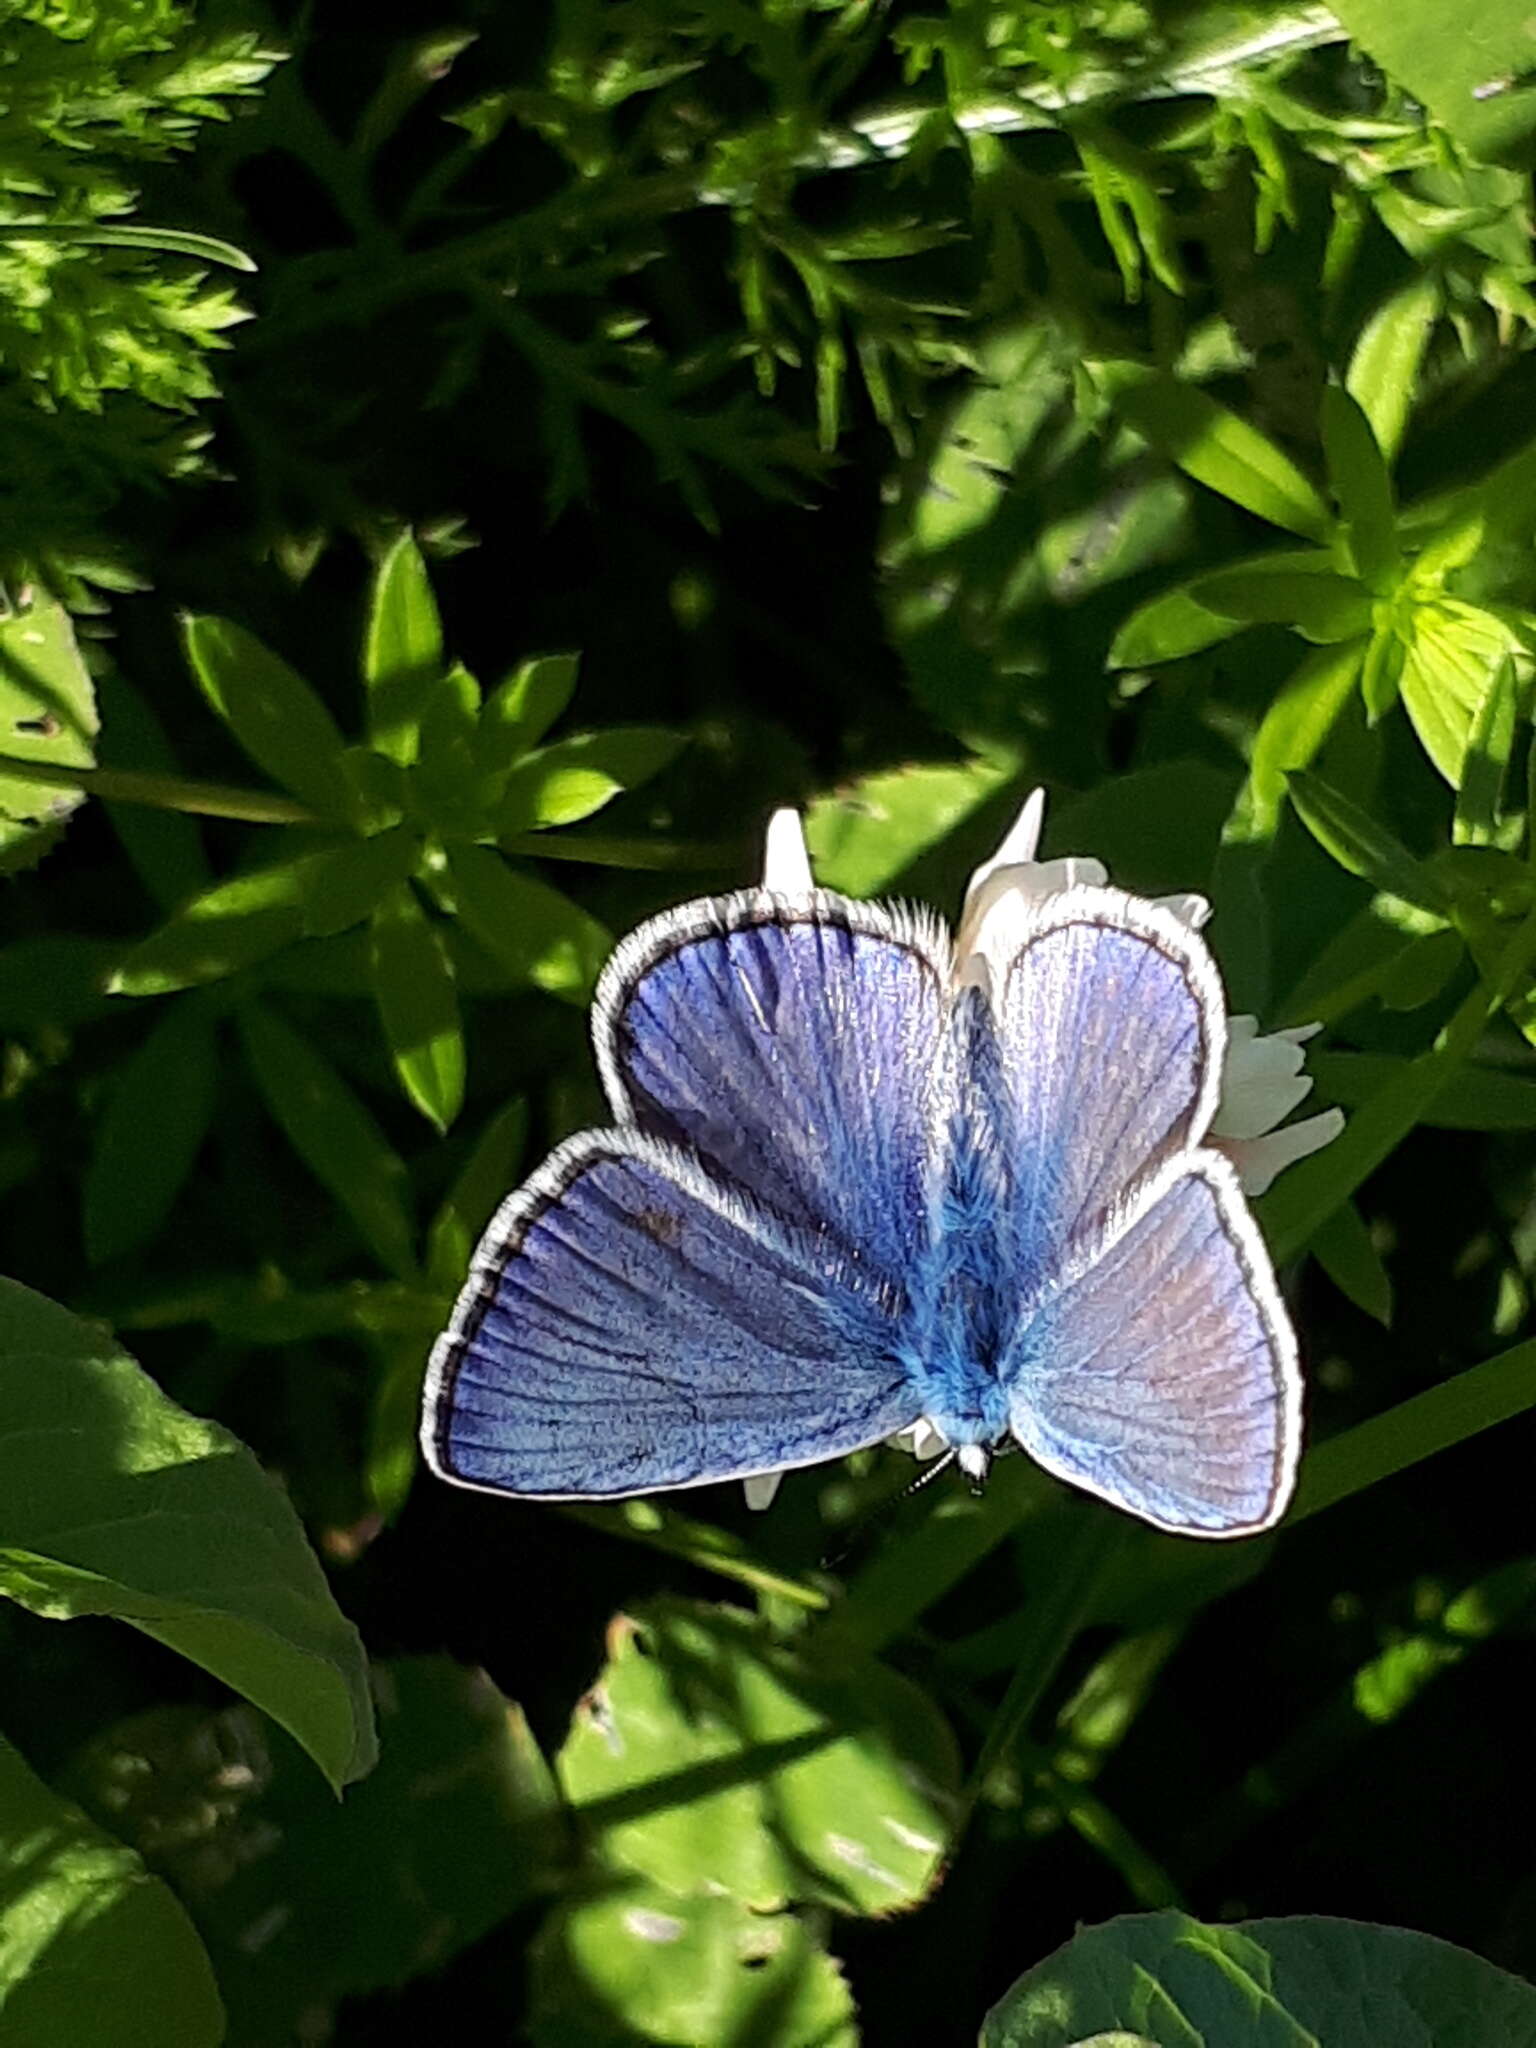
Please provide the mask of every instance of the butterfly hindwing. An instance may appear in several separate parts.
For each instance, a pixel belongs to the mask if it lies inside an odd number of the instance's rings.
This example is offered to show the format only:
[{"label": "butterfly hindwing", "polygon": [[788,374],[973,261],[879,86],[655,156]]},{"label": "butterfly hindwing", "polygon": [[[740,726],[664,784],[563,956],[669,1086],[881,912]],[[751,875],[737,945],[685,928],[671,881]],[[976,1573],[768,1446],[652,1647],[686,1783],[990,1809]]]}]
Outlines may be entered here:
[{"label": "butterfly hindwing", "polygon": [[935,919],[818,893],[790,900],[754,891],[685,906],[644,926],[621,945],[600,984],[593,1018],[598,1060],[615,1114],[653,1135],[697,1152],[707,1169],[754,1196],[795,1225],[829,1235],[891,1281],[899,1281],[919,1253],[927,1228],[928,1186],[950,969],[947,937]]},{"label": "butterfly hindwing", "polygon": [[859,1448],[914,1422],[918,1409],[892,1352],[890,1294],[837,1249],[788,1228],[754,1202],[718,1186],[687,1155],[632,1130],[585,1133],[563,1145],[505,1205],[483,1241],[450,1327],[433,1351],[422,1438],[428,1462],[444,1478],[514,1495],[611,1497],[795,1467]]}]

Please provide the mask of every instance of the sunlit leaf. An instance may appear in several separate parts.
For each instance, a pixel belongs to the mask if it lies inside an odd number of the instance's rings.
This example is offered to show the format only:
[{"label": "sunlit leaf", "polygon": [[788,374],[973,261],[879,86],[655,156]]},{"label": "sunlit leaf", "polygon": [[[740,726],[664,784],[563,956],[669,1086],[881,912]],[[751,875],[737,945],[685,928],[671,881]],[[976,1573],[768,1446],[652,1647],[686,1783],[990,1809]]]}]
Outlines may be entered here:
[{"label": "sunlit leaf", "polygon": [[866,776],[814,801],[806,810],[805,834],[816,877],[822,886],[862,897],[883,891],[921,854],[942,840],[1010,780],[1012,770],[993,762],[976,759],[957,763],[914,764]]},{"label": "sunlit leaf", "polygon": [[1439,279],[1426,273],[1416,275],[1389,295],[1365,323],[1350,360],[1345,387],[1365,413],[1382,456],[1390,463],[1401,445],[1414,400],[1420,366],[1442,300]]},{"label": "sunlit leaf", "polygon": [[493,818],[499,836],[573,823],[594,813],[618,795],[644,783],[668,765],[685,743],[685,735],[660,727],[632,726],[574,735],[547,748],[523,756],[510,771]]},{"label": "sunlit leaf", "polygon": [[[88,768],[93,765],[99,721],[94,684],[79,650],[68,612],[49,594],[34,590],[0,619],[0,754],[66,768]],[[85,800],[82,791],[0,775],[0,871],[27,865],[47,849],[71,813]]]},{"label": "sunlit leaf", "polygon": [[368,693],[369,741],[385,756],[403,765],[416,759],[420,719],[432,685],[443,668],[443,641],[440,619],[426,566],[411,534],[399,534],[378,565],[372,590],[363,654],[363,674]]},{"label": "sunlit leaf", "polygon": [[173,2041],[181,2048],[216,2048],[224,2038],[224,2013],[207,1954],[181,1904],[132,1851],[47,1787],[0,1737],[0,2034],[17,2048],[65,2048],[63,2044],[91,2042],[94,2048],[156,2048]]},{"label": "sunlit leaf", "polygon": [[87,1614],[117,1616],[212,1672],[287,1728],[337,1787],[371,1768],[375,1750],[361,1646],[333,1600],[286,1494],[222,1428],[177,1408],[104,1332],[12,1282],[0,1282],[0,1591],[34,1612],[57,1620]]},{"label": "sunlit leaf", "polygon": [[1323,647],[1306,657],[1283,684],[1266,711],[1251,748],[1248,781],[1226,836],[1233,841],[1266,841],[1274,836],[1287,793],[1287,773],[1308,767],[1326,741],[1358,682],[1361,657],[1360,642]]},{"label": "sunlit leaf", "polygon": [[1513,657],[1505,656],[1474,715],[1462,764],[1451,835],[1457,845],[1486,846],[1496,844],[1500,835],[1500,807],[1518,728],[1521,690]]},{"label": "sunlit leaf", "polygon": [[306,850],[264,867],[220,881],[192,899],[163,926],[129,951],[107,983],[109,993],[134,996],[161,994],[221,979],[296,941],[304,932],[304,887],[312,854]]},{"label": "sunlit leaf", "polygon": [[1417,860],[1373,817],[1312,772],[1294,769],[1286,777],[1288,791],[1299,816],[1327,852],[1350,872],[1372,883],[1375,887],[1431,912],[1443,914],[1450,908],[1450,898],[1426,863]]},{"label": "sunlit leaf", "polygon": [[516,1097],[487,1123],[434,1218],[428,1232],[425,1268],[430,1281],[447,1293],[461,1286],[473,1247],[500,1202],[511,1192],[526,1141],[528,1110],[525,1100]]},{"label": "sunlit leaf", "polygon": [[477,941],[520,980],[529,982],[567,1001],[585,1004],[612,943],[608,933],[578,905],[540,881],[508,866],[497,854],[476,845],[455,845],[450,851],[449,868],[457,914]]},{"label": "sunlit leaf", "polygon": [[188,659],[205,695],[252,760],[322,817],[352,820],[356,801],[346,768],[342,735],[324,704],[297,672],[243,628],[230,621],[207,615],[191,615],[184,620],[183,633]]},{"label": "sunlit leaf", "polygon": [[478,762],[481,772],[493,775],[505,770],[538,742],[568,707],[577,682],[578,657],[571,653],[535,657],[520,664],[486,700],[479,719]]},{"label": "sunlit leaf", "polygon": [[465,1058],[454,979],[444,943],[408,883],[401,883],[375,907],[371,922],[371,959],[375,994],[395,1068],[408,1099],[442,1132],[454,1121],[463,1100]]},{"label": "sunlit leaf", "polygon": [[1520,0],[1480,0],[1475,13],[1455,20],[1437,0],[1339,0],[1335,10],[1349,32],[1395,82],[1410,91],[1474,158],[1487,162],[1524,151],[1536,122],[1536,98],[1529,8]]},{"label": "sunlit leaf", "polygon": [[1509,630],[1492,614],[1460,601],[1442,599],[1415,609],[1403,664],[1400,686],[1404,705],[1429,758],[1452,787],[1459,787],[1468,746],[1484,702],[1502,668],[1514,651]]},{"label": "sunlit leaf", "polygon": [[1340,506],[1342,531],[1361,581],[1374,592],[1392,589],[1401,571],[1401,557],[1397,541],[1395,504],[1389,473],[1369,419],[1359,402],[1342,386],[1330,383],[1324,390],[1322,405],[1323,437],[1331,487]]}]

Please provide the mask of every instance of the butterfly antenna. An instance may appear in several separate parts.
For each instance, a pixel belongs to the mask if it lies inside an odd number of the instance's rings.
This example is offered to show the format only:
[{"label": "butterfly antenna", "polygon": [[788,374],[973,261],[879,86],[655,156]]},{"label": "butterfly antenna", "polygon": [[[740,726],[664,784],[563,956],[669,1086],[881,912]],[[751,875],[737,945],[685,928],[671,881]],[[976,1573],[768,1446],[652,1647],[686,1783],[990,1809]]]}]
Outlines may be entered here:
[{"label": "butterfly antenna", "polygon": [[925,1488],[954,1462],[956,1454],[952,1446],[923,1467],[907,1484],[868,1511],[849,1532],[840,1547],[820,1560],[820,1570],[836,1571],[871,1534],[885,1524],[908,1499]]}]

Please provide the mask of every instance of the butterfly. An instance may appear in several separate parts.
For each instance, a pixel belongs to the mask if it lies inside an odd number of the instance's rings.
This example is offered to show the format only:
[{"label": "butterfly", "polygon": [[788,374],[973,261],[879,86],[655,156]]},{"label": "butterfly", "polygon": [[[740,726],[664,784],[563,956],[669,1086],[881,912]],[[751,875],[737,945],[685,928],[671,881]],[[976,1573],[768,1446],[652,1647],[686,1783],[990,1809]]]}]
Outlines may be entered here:
[{"label": "butterfly", "polygon": [[788,1470],[839,1457],[926,1422],[978,1482],[999,1446],[1018,1444],[1051,1473],[1166,1531],[1223,1538],[1272,1527],[1292,1494],[1302,1418],[1296,1343],[1263,1241],[1229,1160],[1207,1141],[1221,1086],[1228,1023],[1218,972],[1189,912],[1103,885],[1097,863],[1065,863],[1067,886],[1031,896],[984,869],[957,944],[934,913],[814,889],[802,851],[794,885],[690,902],[650,920],[621,942],[598,982],[591,1027],[613,1123],[563,1142],[495,1215],[429,1366],[421,1431],[425,1459],[440,1477],[493,1493],[542,1498],[612,1498]]}]

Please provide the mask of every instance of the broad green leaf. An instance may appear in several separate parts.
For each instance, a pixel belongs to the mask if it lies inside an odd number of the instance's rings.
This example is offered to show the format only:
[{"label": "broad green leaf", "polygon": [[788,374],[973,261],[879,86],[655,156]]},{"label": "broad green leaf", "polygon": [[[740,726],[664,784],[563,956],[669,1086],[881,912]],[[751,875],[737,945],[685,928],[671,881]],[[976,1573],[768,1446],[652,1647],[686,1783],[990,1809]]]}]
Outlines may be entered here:
[{"label": "broad green leaf", "polygon": [[1313,484],[1271,440],[1198,387],[1164,374],[1121,362],[1105,365],[1099,374],[1118,412],[1147,440],[1196,480],[1267,521],[1312,541],[1325,542],[1332,530],[1328,508]]},{"label": "broad green leaf", "polygon": [[160,1230],[187,1178],[206,1133],[212,1112],[218,1076],[213,1022],[205,1009],[191,999],[169,1006],[117,1074],[99,1125],[84,1185],[83,1225],[87,1256],[95,1263],[118,1257],[144,1244]]},{"label": "broad green leaf", "polygon": [[548,1918],[533,1945],[529,2037],[535,2048],[637,2048],[640,2043],[760,2044],[766,2048],[859,2048],[853,2001],[835,1962],[817,1945],[812,1925],[799,1914],[758,1914],[729,1896],[700,1892],[685,1895],[635,1879],[574,1895]]},{"label": "broad green leaf", "polygon": [[1340,508],[1342,532],[1358,575],[1367,588],[1378,593],[1392,589],[1401,575],[1402,560],[1396,537],[1396,511],[1389,473],[1370,421],[1359,402],[1342,386],[1330,383],[1322,395],[1322,430],[1330,484]]},{"label": "broad green leaf", "polygon": [[251,759],[321,817],[351,821],[357,803],[346,767],[342,735],[324,704],[298,673],[244,629],[230,621],[207,615],[189,615],[182,624],[187,657],[205,694]]},{"label": "broad green leaf", "polygon": [[465,1056],[454,980],[445,945],[410,885],[402,882],[375,907],[371,923],[371,962],[376,1000],[397,1074],[408,1099],[442,1132],[452,1123],[462,1103],[465,1075]]},{"label": "broad green leaf", "polygon": [[[99,720],[93,681],[80,653],[69,614],[57,599],[35,590],[0,618],[0,754],[64,768],[90,768],[94,763]],[[83,792],[0,775],[0,873],[29,865],[52,845],[71,813],[85,800]]]},{"label": "broad green leaf", "polygon": [[609,934],[579,906],[545,884],[509,866],[498,854],[477,845],[455,845],[450,849],[448,866],[457,913],[472,936],[519,980],[529,982],[567,1001],[585,1005],[612,944]]},{"label": "broad green leaf", "polygon": [[443,669],[443,640],[440,620],[426,566],[411,534],[399,534],[379,563],[373,585],[363,653],[363,674],[368,693],[368,728],[370,743],[383,755],[405,766],[417,758],[420,720],[433,684]]},{"label": "broad green leaf", "polygon": [[1392,1282],[1354,1202],[1344,1201],[1314,1235],[1311,1250],[1332,1281],[1354,1305],[1386,1327],[1391,1326],[1393,1302]]},{"label": "broad green leaf", "polygon": [[425,1269],[430,1282],[445,1293],[456,1291],[464,1281],[472,1249],[500,1202],[511,1192],[526,1140],[528,1117],[527,1101],[516,1097],[487,1123],[431,1223],[428,1233]]},{"label": "broad green leaf", "polygon": [[303,889],[313,855],[307,850],[268,866],[222,880],[192,899],[161,928],[131,949],[107,982],[108,993],[133,996],[156,995],[222,979],[296,941],[304,934]]},{"label": "broad green leaf", "polygon": [[414,831],[403,825],[363,838],[338,840],[333,846],[317,850],[298,870],[304,937],[314,939],[332,938],[363,922],[415,869],[421,857],[421,841]]},{"label": "broad green leaf", "polygon": [[1507,157],[1524,161],[1536,119],[1530,10],[1523,0],[1479,0],[1475,10],[1453,18],[1438,0],[1339,0],[1334,10],[1349,33],[1398,85],[1406,87],[1474,158],[1485,163]]},{"label": "broad green leaf", "polygon": [[381,1741],[379,1766],[340,1803],[328,1793],[295,1747],[246,1707],[165,1706],[135,1715],[97,1735],[72,1767],[70,1788],[174,1883],[208,1946],[230,2014],[232,2040],[283,2043],[319,2038],[315,2018],[343,1997],[382,1989],[435,1970],[553,1885],[568,1851],[552,1776],[519,1710],[484,1675],[436,1655],[380,1662],[373,1670]]},{"label": "broad green leaf", "polygon": [[579,657],[573,654],[559,654],[532,658],[519,665],[488,698],[479,717],[478,764],[482,773],[494,775],[504,772],[528,750],[535,747],[568,706],[575,689]]},{"label": "broad green leaf", "polygon": [[1359,676],[1362,644],[1354,642],[1320,648],[1308,655],[1286,680],[1266,712],[1252,744],[1248,781],[1224,836],[1230,844],[1271,840],[1277,828],[1287,792],[1286,776],[1290,771],[1307,768],[1325,743],[1351,695]]},{"label": "broad green leaf", "polygon": [[1371,614],[1370,597],[1358,582],[1333,571],[1261,573],[1251,568],[1215,572],[1198,579],[1198,599],[1209,611],[1247,623],[1287,624],[1309,641],[1328,644],[1355,639],[1369,629]]},{"label": "broad green leaf", "polygon": [[1082,2048],[1086,2039],[1121,2027],[1161,2048],[1223,2048],[1241,2042],[1264,2048],[1402,2048],[1413,2042],[1441,2048],[1524,2048],[1536,2029],[1536,1989],[1464,1950],[1425,1935],[1348,1920],[1304,1917],[1207,1926],[1177,1911],[1120,1918],[1083,1931],[1024,1976],[985,2019],[980,2048]]},{"label": "broad green leaf", "polygon": [[1419,861],[1374,818],[1309,770],[1292,770],[1286,776],[1288,791],[1297,813],[1318,842],[1342,867],[1383,891],[1439,916],[1448,913],[1451,899],[1427,863]]},{"label": "broad green leaf", "polygon": [[632,726],[574,735],[547,748],[523,756],[510,771],[492,820],[498,837],[573,823],[598,811],[619,794],[641,785],[666,767],[686,743],[686,735],[661,727]]},{"label": "broad green leaf", "polygon": [[337,1787],[367,1771],[376,1755],[363,1656],[355,1631],[339,1612],[286,1494],[224,1429],[176,1407],[106,1333],[11,1281],[0,1282],[0,1590],[33,1612],[54,1620],[89,1614],[117,1616],[208,1670],[285,1726]]},{"label": "broad green leaf", "polygon": [[[1452,1076],[1430,1103],[1421,1121],[1434,1128],[1476,1131],[1536,1129],[1536,1079],[1488,1066],[1468,1064]],[[1363,1104],[1401,1074],[1407,1062],[1390,1055],[1328,1051],[1312,1054],[1308,1063],[1325,1095],[1350,1110]]]},{"label": "broad green leaf", "polygon": [[845,1912],[883,1912],[916,1902],[935,1882],[953,1818],[958,1768],[952,1737],[931,1703],[916,1687],[866,1656],[781,1649],[753,1618],[737,1609],[668,1601],[611,1625],[607,1667],[579,1706],[556,1766],[574,1815],[603,1862],[680,1892],[715,1887],[764,1912],[795,1900],[820,1902]]},{"label": "broad green leaf", "polygon": [[1459,787],[1468,746],[1484,702],[1503,666],[1516,653],[1509,629],[1491,613],[1453,599],[1442,598],[1415,608],[1400,679],[1403,703],[1429,758],[1453,788]]},{"label": "broad green leaf", "polygon": [[1345,382],[1347,391],[1363,410],[1382,456],[1390,464],[1400,448],[1411,412],[1420,368],[1441,303],[1441,286],[1438,277],[1423,271],[1389,295],[1365,323],[1351,357]]},{"label": "broad green leaf", "polygon": [[915,764],[867,776],[811,803],[805,816],[805,835],[818,885],[859,897],[872,896],[887,888],[921,854],[942,841],[1011,780],[1014,770],[982,758],[960,763]]},{"label": "broad green leaf", "polygon": [[386,1269],[403,1278],[415,1271],[407,1176],[402,1160],[384,1138],[372,1116],[344,1080],[313,1046],[271,1011],[250,1003],[240,1011],[240,1027],[254,1076],[272,1114],[304,1162],[352,1220],[360,1237]]},{"label": "broad green leaf", "polygon": [[1514,659],[1506,654],[1474,716],[1462,765],[1451,836],[1457,845],[1488,846],[1496,844],[1500,836],[1500,806],[1519,723],[1521,691]]},{"label": "broad green leaf", "polygon": [[1159,595],[1137,609],[1118,629],[1106,660],[1112,669],[1150,666],[1191,655],[1230,638],[1244,627],[1245,620],[1215,614],[1199,601],[1198,588],[1203,578],[1199,577]]},{"label": "broad green leaf", "polygon": [[0,1737],[0,2036],[15,2048],[61,2048],[77,2043],[103,2048],[217,2048],[224,2037],[224,2015],[209,1959],[182,1905],[133,1852],[38,1780],[12,1746]]}]

